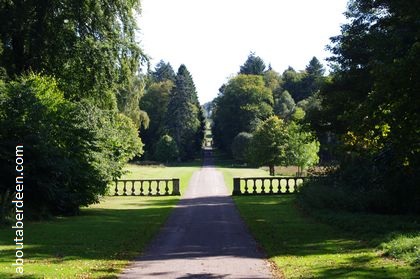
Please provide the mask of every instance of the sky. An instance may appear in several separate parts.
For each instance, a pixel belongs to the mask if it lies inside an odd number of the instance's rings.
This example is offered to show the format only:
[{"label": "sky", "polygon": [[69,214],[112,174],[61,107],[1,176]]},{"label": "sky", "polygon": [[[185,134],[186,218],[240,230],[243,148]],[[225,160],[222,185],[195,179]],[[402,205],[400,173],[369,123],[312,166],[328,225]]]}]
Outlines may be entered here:
[{"label": "sky", "polygon": [[170,63],[176,72],[180,64],[185,64],[192,75],[196,86],[199,99],[202,104],[215,98],[218,93],[218,89],[232,77],[237,74],[241,65],[243,65],[251,51],[262,58],[267,65],[271,63],[273,69],[281,73],[290,65],[296,70],[303,70],[314,55],[327,67],[325,58],[331,55],[324,47],[330,42],[329,38],[340,34],[340,27],[345,21],[344,13],[346,9],[347,0],[188,0],[142,0],[142,11],[138,19],[140,45],[144,51],[151,59],[152,70],[161,59]]}]

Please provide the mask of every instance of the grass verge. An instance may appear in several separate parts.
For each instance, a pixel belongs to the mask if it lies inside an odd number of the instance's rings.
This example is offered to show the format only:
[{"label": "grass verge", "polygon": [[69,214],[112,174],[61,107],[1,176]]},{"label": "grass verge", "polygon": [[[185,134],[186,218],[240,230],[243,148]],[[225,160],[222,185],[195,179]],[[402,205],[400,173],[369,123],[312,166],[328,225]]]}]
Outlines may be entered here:
[{"label": "grass verge", "polygon": [[[388,234],[390,230],[404,232],[409,232],[417,226],[410,220],[402,220],[398,217],[391,216],[383,217],[375,216],[334,213],[314,215],[308,216],[296,206],[294,194],[287,196],[248,196],[234,197],[235,203],[241,214],[257,241],[264,249],[270,259],[279,267],[285,278],[419,278],[419,269],[405,261],[396,260],[389,257],[384,257],[387,253],[383,245],[389,241]],[[226,184],[232,188],[232,178],[236,176],[254,176],[263,174],[263,170],[230,168],[225,164],[220,164],[219,169],[224,175]],[[388,246],[388,250],[400,250]],[[402,246],[396,243],[397,248]]]},{"label": "grass verge", "polygon": [[[82,209],[80,216],[56,218],[52,220],[40,222],[28,222],[24,224],[24,263],[25,272],[23,277],[16,276],[13,266],[15,247],[13,240],[15,231],[10,228],[0,228],[0,278],[115,278],[131,260],[140,253],[159,230],[169,215],[172,208],[177,204],[179,197],[127,197],[104,197],[101,203]],[[181,165],[169,167],[141,167],[134,165],[127,166],[130,172],[123,178],[141,178],[176,177],[181,179],[181,193],[185,192],[188,182],[194,171],[198,169],[199,163],[190,165]]]}]

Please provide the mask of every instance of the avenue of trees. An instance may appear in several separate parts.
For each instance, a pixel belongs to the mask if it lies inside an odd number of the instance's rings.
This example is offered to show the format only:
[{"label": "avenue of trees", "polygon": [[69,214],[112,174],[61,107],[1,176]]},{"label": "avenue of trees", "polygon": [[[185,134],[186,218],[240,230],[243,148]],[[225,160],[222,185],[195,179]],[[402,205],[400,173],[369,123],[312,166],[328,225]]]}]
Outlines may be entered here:
[{"label": "avenue of trees", "polygon": [[319,163],[329,166],[321,179],[312,180],[302,188],[298,198],[303,206],[383,213],[420,213],[420,130],[419,115],[420,7],[407,1],[385,0],[349,0],[346,15],[348,22],[342,26],[341,34],[332,38],[328,47],[332,54],[328,74],[316,56],[309,60],[304,70],[296,70],[290,67],[279,73],[254,53],[250,54],[235,76],[220,87],[219,94],[211,104],[200,106],[192,76],[184,64],[175,71],[169,63],[162,61],[146,73],[141,71],[149,62],[136,37],[136,15],[140,10],[140,0],[126,1],[49,1],[33,2],[0,0],[0,221],[12,211],[10,200],[15,191],[16,145],[24,145],[24,178],[25,210],[34,217],[77,214],[80,207],[96,202],[106,193],[109,182],[121,176],[125,164],[133,158],[167,163],[192,159],[201,148],[205,122],[204,116],[211,118],[213,138],[216,146],[239,161],[258,166],[268,166],[272,176],[276,165],[299,167],[299,172]]}]

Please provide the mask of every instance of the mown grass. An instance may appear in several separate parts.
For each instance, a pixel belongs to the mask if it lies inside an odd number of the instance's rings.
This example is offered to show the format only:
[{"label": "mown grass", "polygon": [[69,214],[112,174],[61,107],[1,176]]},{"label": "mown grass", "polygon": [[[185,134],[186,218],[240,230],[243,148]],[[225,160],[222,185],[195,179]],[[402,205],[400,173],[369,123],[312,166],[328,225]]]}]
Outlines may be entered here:
[{"label": "mown grass", "polygon": [[[402,241],[407,241],[406,233],[418,232],[418,224],[411,218],[403,218],[399,216],[375,216],[337,212],[311,212],[311,215],[298,208],[295,201],[296,195],[287,196],[248,196],[234,197],[235,203],[241,214],[257,241],[263,248],[269,257],[278,267],[284,278],[420,278],[418,266],[412,264],[412,259],[396,260],[389,251],[395,251],[402,254],[413,248],[412,243],[406,246],[410,248],[400,250]],[[232,189],[232,178],[236,176],[254,176],[263,175],[265,171],[260,169],[251,169],[231,168],[223,161],[219,166],[219,170],[224,174],[225,182]],[[392,235],[399,231],[405,236],[392,245]]]},{"label": "mown grass", "polygon": [[[127,196],[125,197],[104,197],[100,203],[81,210],[80,216],[56,218],[52,220],[39,222],[27,222],[24,226],[24,249],[25,269],[24,278],[115,278],[131,260],[140,254],[152,238],[159,230],[167,218],[172,208],[177,204],[179,197],[135,197]],[[193,172],[198,169],[198,164],[182,165],[170,167],[149,167],[129,165],[127,169],[131,171],[123,178],[143,178],[176,177],[181,179],[181,193],[185,192],[189,180]],[[18,278],[12,265],[14,258],[14,231],[10,228],[0,228],[0,278]]]},{"label": "mown grass", "polygon": [[389,242],[382,243],[381,247],[383,250],[385,255],[388,256],[399,259],[402,259],[410,263],[414,266],[420,267],[420,235],[418,232],[417,234],[407,235],[408,234],[402,235],[397,235],[393,237]]}]

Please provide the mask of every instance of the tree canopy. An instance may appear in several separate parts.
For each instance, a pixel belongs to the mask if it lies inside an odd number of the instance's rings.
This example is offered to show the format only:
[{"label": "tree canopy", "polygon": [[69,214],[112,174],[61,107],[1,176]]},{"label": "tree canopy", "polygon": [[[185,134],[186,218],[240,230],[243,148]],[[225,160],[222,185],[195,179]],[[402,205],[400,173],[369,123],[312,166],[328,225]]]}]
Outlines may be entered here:
[{"label": "tree canopy", "polygon": [[251,145],[250,159],[255,164],[259,166],[269,166],[270,171],[270,175],[274,175],[274,166],[279,165],[285,166],[288,162],[287,154],[288,144],[288,134],[287,127],[283,120],[282,120],[276,116],[272,116],[259,124],[253,134]]},{"label": "tree canopy", "polygon": [[55,76],[66,97],[71,100],[89,99],[101,108],[117,108],[117,97],[125,99],[126,95],[137,94],[130,86],[141,62],[146,58],[136,42],[135,33],[136,29],[135,14],[140,8],[140,1],[112,1],[106,0],[82,2],[66,0],[61,2],[49,1],[38,2],[12,1],[0,1],[0,37],[4,50],[0,57],[0,64],[5,68],[9,78],[13,78],[29,71]]},{"label": "tree canopy", "polygon": [[215,128],[213,132],[215,141],[221,148],[229,152],[234,137],[241,132],[251,132],[258,123],[270,117],[273,113],[273,98],[271,90],[265,86],[264,80],[262,76],[252,75],[238,75],[230,80],[221,93],[215,101],[215,106],[213,114]]}]

